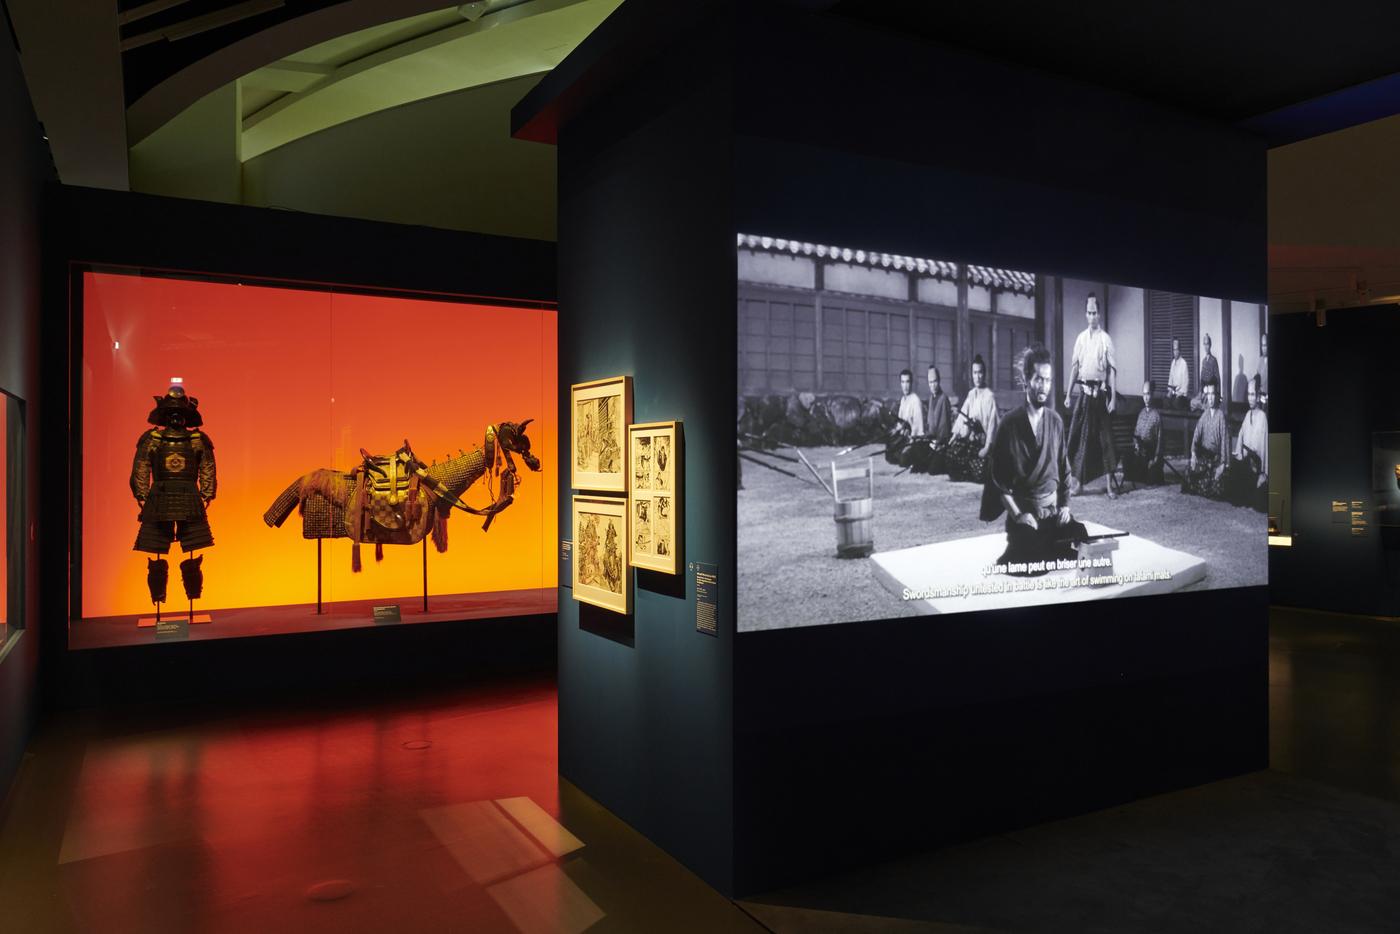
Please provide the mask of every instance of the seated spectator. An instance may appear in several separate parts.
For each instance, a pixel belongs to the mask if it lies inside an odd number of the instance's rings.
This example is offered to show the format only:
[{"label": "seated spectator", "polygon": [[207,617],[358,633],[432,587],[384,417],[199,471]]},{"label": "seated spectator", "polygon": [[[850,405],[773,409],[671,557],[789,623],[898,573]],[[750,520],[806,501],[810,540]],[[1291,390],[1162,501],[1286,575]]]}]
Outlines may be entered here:
[{"label": "seated spectator", "polygon": [[1137,419],[1132,437],[1133,449],[1124,457],[1124,478],[1142,484],[1159,485],[1163,483],[1163,434],[1160,414],[1154,406],[1152,380],[1144,382],[1143,391],[1144,406]]},{"label": "seated spectator", "polygon": [[999,419],[999,412],[993,391],[985,386],[986,372],[984,359],[978,354],[972,362],[971,370],[973,387],[964,399],[953,429],[953,439],[948,448],[948,471],[950,479],[982,483],[985,478],[985,462]]},{"label": "seated spectator", "polygon": [[1249,407],[1234,446],[1232,463],[1229,471],[1227,488],[1229,500],[1237,505],[1248,506],[1262,512],[1267,512],[1268,482],[1268,427],[1267,416],[1262,407],[1261,379],[1256,375],[1250,382],[1247,395]]},{"label": "seated spectator", "polygon": [[1192,438],[1189,464],[1182,486],[1182,492],[1219,499],[1224,496],[1224,479],[1230,457],[1230,442],[1228,422],[1219,406],[1217,382],[1210,382],[1203,385],[1202,400],[1203,409]]}]

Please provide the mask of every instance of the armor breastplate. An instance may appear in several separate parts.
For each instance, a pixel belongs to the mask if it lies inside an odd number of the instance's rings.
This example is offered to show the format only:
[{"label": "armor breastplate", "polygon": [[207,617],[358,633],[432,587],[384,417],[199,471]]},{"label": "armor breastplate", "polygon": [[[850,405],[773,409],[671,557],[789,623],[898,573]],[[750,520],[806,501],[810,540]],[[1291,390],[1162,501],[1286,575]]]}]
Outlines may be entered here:
[{"label": "armor breastplate", "polygon": [[151,471],[151,487],[142,511],[143,520],[150,521],[194,520],[205,517],[205,510],[198,483],[200,463],[203,452],[203,440],[194,432],[162,428],[152,432],[147,450]]},{"label": "armor breastplate", "polygon": [[167,428],[154,432],[151,453],[152,478],[156,481],[183,480],[193,482],[197,480],[201,452],[194,436],[188,432],[173,432]]}]

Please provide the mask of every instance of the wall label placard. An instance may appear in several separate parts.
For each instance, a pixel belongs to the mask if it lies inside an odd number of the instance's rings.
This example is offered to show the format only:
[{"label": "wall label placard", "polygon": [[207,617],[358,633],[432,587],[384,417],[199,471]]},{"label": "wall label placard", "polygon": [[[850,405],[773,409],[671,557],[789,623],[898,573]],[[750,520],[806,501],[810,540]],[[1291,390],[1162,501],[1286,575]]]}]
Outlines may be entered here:
[{"label": "wall label placard", "polygon": [[1363,500],[1352,500],[1350,518],[1351,532],[1353,536],[1366,535],[1369,524],[1369,513]]},{"label": "wall label placard", "polygon": [[397,623],[401,622],[401,611],[399,605],[387,605],[383,606],[375,606],[372,610],[373,619],[376,624],[384,624]]},{"label": "wall label placard", "polygon": [[563,539],[560,543],[560,559],[559,580],[561,586],[572,587],[571,563],[573,555],[573,540]]},{"label": "wall label placard", "polygon": [[717,615],[719,595],[718,572],[718,565],[699,562],[692,562],[690,566],[693,572],[696,603],[696,631],[717,637]]},{"label": "wall label placard", "polygon": [[187,640],[189,636],[189,618],[184,616],[178,616],[159,620],[155,626],[155,637],[157,641],[176,640]]}]

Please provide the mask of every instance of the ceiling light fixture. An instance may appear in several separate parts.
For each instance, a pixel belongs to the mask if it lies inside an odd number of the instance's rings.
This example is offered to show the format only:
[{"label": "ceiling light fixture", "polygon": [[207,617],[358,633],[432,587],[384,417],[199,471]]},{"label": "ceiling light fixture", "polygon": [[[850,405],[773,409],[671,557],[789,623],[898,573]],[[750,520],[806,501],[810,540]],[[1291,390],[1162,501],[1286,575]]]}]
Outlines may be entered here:
[{"label": "ceiling light fixture", "polygon": [[471,0],[471,2],[462,3],[457,8],[457,13],[465,19],[475,23],[488,13],[493,13],[528,2],[528,0]]},{"label": "ceiling light fixture", "polygon": [[463,3],[456,8],[459,15],[468,20],[474,22],[480,19],[488,10],[488,3],[484,0],[472,0],[472,2]]}]

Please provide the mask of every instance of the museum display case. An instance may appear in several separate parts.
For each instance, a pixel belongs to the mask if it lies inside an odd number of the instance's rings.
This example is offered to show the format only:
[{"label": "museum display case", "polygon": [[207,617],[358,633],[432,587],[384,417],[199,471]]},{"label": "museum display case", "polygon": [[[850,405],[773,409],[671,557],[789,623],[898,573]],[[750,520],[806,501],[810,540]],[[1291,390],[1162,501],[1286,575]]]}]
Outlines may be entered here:
[{"label": "museum display case", "polygon": [[22,552],[19,521],[22,485],[20,474],[22,461],[19,455],[19,427],[22,421],[18,416],[19,401],[0,390],[0,469],[3,473],[4,488],[0,500],[0,648],[5,644],[14,621],[21,618],[19,595],[19,584],[23,577],[19,556]]},{"label": "museum display case", "polygon": [[170,629],[178,638],[219,638],[406,622],[553,613],[557,602],[556,313],[549,304],[109,268],[81,268],[73,276],[74,487],[70,648],[146,642]]},{"label": "museum display case", "polygon": [[1269,458],[1270,466],[1269,479],[1268,538],[1270,546],[1291,547],[1293,543],[1291,472],[1291,433],[1271,433],[1269,437]]}]

